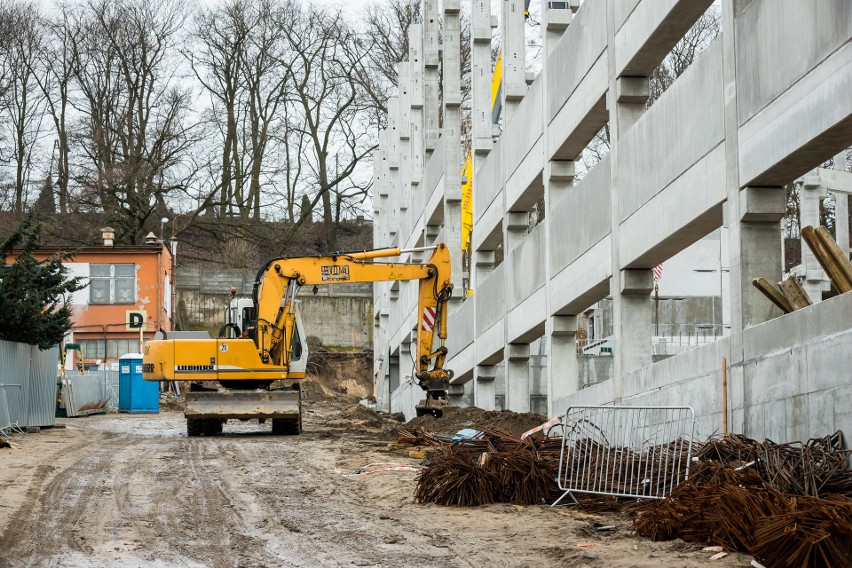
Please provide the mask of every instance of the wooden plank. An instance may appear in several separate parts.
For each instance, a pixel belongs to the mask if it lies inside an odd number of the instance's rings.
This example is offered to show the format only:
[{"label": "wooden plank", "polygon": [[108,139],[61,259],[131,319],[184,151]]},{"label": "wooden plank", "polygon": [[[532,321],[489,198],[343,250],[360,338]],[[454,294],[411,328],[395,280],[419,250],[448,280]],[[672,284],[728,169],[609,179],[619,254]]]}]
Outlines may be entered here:
[{"label": "wooden plank", "polygon": [[785,313],[789,313],[795,310],[785,296],[764,278],[759,277],[752,280],[753,285],[759,290],[778,307]]},{"label": "wooden plank", "polygon": [[801,236],[813,253],[816,259],[828,276],[835,288],[841,293],[847,292],[852,290],[852,283],[848,283],[845,276],[837,264],[833,259],[831,254],[823,243],[824,237],[819,237],[816,230],[811,226],[806,226],[801,231]]},{"label": "wooden plank", "polygon": [[784,280],[779,285],[781,291],[790,303],[794,310],[798,310],[813,304],[806,291],[802,286],[798,278],[794,276],[790,276]]},{"label": "wooden plank", "polygon": [[830,259],[836,267],[837,271],[845,283],[845,289],[840,292],[845,292],[852,291],[852,265],[839,246],[825,227],[821,226],[816,229],[816,236],[829,256]]}]

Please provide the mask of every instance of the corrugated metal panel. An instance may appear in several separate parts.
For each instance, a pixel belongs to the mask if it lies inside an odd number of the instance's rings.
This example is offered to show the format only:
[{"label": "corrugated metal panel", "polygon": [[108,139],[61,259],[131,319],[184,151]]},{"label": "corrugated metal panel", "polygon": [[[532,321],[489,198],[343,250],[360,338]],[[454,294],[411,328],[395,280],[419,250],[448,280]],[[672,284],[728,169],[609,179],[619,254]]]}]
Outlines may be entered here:
[{"label": "corrugated metal panel", "polygon": [[36,346],[31,346],[31,362],[29,378],[29,426],[55,426],[56,395],[59,354],[59,346],[43,351]]},{"label": "corrugated metal panel", "polygon": [[51,426],[55,424],[55,390],[58,355],[58,347],[41,352],[37,346],[16,342],[0,341],[0,385],[7,385],[3,388],[7,404],[9,419],[12,425],[22,428],[29,426]]},{"label": "corrugated metal panel", "polygon": [[20,427],[28,426],[29,375],[30,359],[30,346],[25,344],[4,341],[0,341],[0,384],[8,385],[5,389],[7,402],[11,423]]}]

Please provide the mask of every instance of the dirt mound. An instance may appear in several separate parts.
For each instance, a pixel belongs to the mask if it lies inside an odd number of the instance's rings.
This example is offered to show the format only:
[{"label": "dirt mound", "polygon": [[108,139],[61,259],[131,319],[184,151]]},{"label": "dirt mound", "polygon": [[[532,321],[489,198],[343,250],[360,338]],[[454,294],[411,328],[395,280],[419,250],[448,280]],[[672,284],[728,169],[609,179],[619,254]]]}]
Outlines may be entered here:
[{"label": "dirt mound", "polygon": [[307,370],[309,377],[328,391],[355,396],[360,399],[372,396],[373,392],[372,354],[363,352],[335,352],[314,350],[310,352]]},{"label": "dirt mound", "polygon": [[504,428],[519,436],[525,432],[547,421],[547,417],[533,413],[517,413],[510,411],[488,411],[474,407],[446,407],[442,418],[436,419],[430,415],[417,417],[406,423],[401,427],[420,427],[432,432],[449,435],[455,434],[459,430],[466,428],[489,427],[499,427]]}]

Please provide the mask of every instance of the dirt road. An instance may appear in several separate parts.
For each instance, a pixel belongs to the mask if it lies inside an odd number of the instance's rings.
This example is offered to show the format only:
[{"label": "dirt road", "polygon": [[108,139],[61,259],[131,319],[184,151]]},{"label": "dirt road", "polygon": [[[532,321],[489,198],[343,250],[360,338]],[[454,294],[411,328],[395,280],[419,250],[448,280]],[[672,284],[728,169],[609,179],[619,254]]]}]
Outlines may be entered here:
[{"label": "dirt road", "polygon": [[[502,505],[463,509],[414,504],[415,472],[400,470],[357,476],[352,472],[369,463],[419,464],[414,460],[385,450],[377,435],[344,424],[319,407],[306,413],[305,432],[299,437],[273,437],[267,424],[227,424],[223,436],[187,439],[182,413],[172,411],[154,415],[104,415],[59,422],[67,427],[15,438],[23,449],[0,449],[0,566],[51,567],[225,567],[304,566],[460,567],[467,566],[655,566],[749,566],[750,557],[733,554],[719,561],[707,561],[711,554],[684,542],[655,543],[630,535],[630,522],[625,516],[600,517],[569,509]],[[593,529],[593,523],[616,524],[616,530],[602,533]]]}]

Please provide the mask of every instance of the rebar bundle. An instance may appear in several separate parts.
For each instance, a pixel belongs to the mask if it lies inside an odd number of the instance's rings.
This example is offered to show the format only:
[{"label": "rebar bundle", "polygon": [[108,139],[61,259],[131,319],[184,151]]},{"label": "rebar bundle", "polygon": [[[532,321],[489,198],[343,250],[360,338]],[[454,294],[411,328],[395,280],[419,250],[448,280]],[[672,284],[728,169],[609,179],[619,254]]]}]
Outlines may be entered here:
[{"label": "rebar bundle", "polygon": [[529,438],[523,441],[507,430],[498,428],[483,428],[484,438],[467,440],[450,444],[437,441],[424,470],[420,473],[414,499],[422,503],[430,502],[442,505],[471,506],[500,502],[523,504],[540,504],[550,500],[559,492],[555,481],[561,445],[559,440],[535,439]]},{"label": "rebar bundle", "polygon": [[763,565],[777,567],[843,567],[852,565],[852,472],[848,468],[848,451],[843,449],[840,432],[803,443],[777,444],[768,440],[761,443],[738,435],[709,441],[700,448],[688,482],[677,487],[667,499],[638,505],[634,524],[637,532],[654,540],[682,539],[694,542],[705,542],[753,554]]}]

